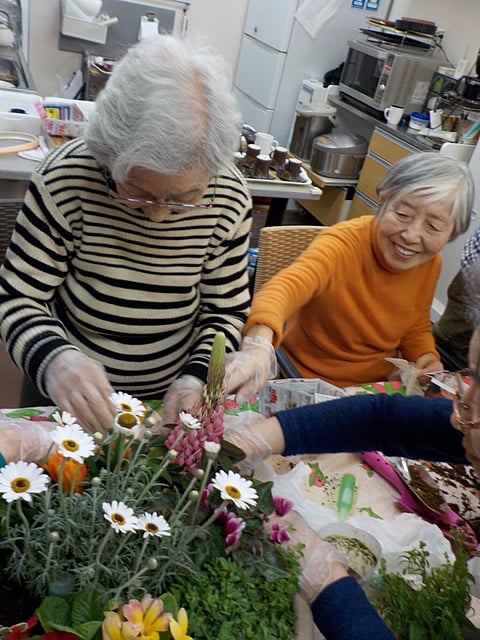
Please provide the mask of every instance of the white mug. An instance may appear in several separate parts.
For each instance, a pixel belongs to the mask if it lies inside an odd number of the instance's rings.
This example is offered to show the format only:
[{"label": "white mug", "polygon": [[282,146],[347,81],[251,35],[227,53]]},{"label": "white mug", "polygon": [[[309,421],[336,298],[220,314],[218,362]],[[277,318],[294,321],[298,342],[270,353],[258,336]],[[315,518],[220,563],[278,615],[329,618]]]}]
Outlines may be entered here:
[{"label": "white mug", "polygon": [[388,107],[384,110],[384,114],[388,124],[395,125],[399,124],[404,114],[404,107],[396,105],[391,105],[393,106]]},{"label": "white mug", "polygon": [[270,133],[260,132],[255,135],[255,144],[260,146],[260,154],[265,155],[270,155],[273,150],[277,147],[279,143]]}]

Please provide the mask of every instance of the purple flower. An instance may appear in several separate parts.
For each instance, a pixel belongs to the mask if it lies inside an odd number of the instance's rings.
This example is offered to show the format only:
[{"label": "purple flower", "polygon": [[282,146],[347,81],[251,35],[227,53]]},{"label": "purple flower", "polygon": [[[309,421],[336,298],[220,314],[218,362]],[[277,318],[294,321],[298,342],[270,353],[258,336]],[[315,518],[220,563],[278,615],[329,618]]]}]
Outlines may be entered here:
[{"label": "purple flower", "polygon": [[270,540],[275,543],[281,544],[281,543],[289,541],[292,538],[286,528],[281,528],[276,522],[272,526],[272,530],[270,534]]},{"label": "purple flower", "polygon": [[273,497],[275,512],[278,516],[283,516],[287,514],[292,510],[294,505],[290,500],[280,497]]},{"label": "purple flower", "polygon": [[225,545],[228,547],[233,545],[237,543],[241,538],[242,532],[245,527],[245,522],[241,519],[237,517],[233,512],[229,512],[226,516],[223,529],[223,533],[225,537]]}]

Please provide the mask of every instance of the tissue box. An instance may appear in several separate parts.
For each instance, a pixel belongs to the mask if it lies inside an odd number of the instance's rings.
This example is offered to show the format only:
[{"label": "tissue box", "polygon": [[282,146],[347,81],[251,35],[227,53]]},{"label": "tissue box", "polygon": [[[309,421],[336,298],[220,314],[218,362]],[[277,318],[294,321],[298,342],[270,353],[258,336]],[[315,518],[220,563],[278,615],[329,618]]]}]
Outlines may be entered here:
[{"label": "tissue box", "polygon": [[44,125],[47,132],[51,135],[70,137],[74,138],[82,135],[87,124],[89,115],[93,111],[95,104],[93,101],[76,100],[63,98],[51,97],[45,97],[43,106],[45,113]]},{"label": "tissue box", "polygon": [[62,16],[60,29],[62,34],[68,36],[86,40],[105,45],[107,37],[108,25],[102,25],[87,21],[67,16]]}]

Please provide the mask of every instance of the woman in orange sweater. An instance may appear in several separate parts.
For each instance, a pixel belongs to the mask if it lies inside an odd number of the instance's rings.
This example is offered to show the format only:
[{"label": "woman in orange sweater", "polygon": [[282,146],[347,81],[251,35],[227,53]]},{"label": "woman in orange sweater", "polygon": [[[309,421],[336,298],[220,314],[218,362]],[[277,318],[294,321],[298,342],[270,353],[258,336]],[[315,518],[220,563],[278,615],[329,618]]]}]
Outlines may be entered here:
[{"label": "woman in orange sweater", "polygon": [[441,266],[440,252],[445,244],[466,231],[470,222],[474,189],[472,176],[466,164],[434,152],[414,154],[393,165],[377,186],[380,203],[378,216],[364,216],[327,227],[298,259],[267,282],[254,297],[240,352],[230,355],[227,363],[226,386],[228,391],[236,390],[240,399],[261,388],[272,373],[273,347],[282,346],[302,376],[319,378],[341,387],[366,382],[389,379],[394,367],[384,359],[398,354],[416,365],[420,374],[442,368],[431,331],[430,310]]}]

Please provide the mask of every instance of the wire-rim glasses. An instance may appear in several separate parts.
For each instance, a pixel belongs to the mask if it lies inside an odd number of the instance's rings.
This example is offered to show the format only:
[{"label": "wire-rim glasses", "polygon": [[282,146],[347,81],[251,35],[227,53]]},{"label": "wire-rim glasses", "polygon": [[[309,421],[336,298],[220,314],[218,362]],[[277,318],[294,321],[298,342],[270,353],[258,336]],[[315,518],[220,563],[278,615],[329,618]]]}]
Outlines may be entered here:
[{"label": "wire-rim glasses", "polygon": [[206,203],[185,203],[170,201],[161,201],[150,199],[144,199],[131,197],[121,196],[111,186],[111,182],[108,178],[108,176],[104,176],[108,196],[113,200],[122,204],[144,207],[154,206],[160,208],[178,209],[183,210],[205,209],[209,209],[213,208],[215,201],[217,185],[216,177],[213,185],[213,193]]}]

